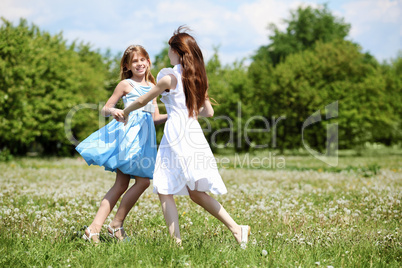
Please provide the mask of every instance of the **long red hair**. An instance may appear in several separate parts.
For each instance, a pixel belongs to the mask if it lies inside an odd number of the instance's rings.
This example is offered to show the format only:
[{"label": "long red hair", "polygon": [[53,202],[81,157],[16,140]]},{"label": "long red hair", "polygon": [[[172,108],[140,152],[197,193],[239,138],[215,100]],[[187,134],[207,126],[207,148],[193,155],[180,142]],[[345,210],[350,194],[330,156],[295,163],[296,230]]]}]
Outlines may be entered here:
[{"label": "long red hair", "polygon": [[202,107],[207,97],[208,85],[208,81],[204,62],[203,55],[195,39],[185,31],[190,30],[186,27],[180,26],[174,33],[168,43],[173,50],[179,55],[182,69],[182,82],[186,99],[186,103],[189,113],[189,117],[198,116],[200,108]]}]

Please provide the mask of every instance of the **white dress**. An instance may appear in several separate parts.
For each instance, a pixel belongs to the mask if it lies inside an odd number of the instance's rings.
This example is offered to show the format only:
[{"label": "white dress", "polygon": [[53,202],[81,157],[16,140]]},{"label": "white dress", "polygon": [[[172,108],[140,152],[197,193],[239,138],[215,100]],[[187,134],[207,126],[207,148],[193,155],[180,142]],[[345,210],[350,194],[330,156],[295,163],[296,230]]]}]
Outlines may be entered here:
[{"label": "white dress", "polygon": [[184,195],[188,195],[187,187],[191,190],[195,190],[205,192],[210,192],[214,194],[223,194],[227,192],[226,188],[219,173],[215,159],[198,121],[194,118],[188,116],[188,111],[185,101],[185,94],[183,88],[181,76],[181,66],[177,65],[173,68],[165,68],[160,71],[157,77],[157,82],[166,75],[172,74],[176,77],[178,82],[176,88],[162,93],[161,101],[165,104],[168,116],[164,129],[164,134],[159,147],[156,159],[155,169],[153,179],[154,193]]}]

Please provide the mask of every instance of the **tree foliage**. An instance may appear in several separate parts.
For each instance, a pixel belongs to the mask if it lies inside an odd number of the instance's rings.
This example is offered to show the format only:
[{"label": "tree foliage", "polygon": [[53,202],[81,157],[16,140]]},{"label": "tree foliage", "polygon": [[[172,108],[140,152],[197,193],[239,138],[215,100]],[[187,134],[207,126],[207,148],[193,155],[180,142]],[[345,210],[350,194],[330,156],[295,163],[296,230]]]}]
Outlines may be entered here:
[{"label": "tree foliage", "polygon": [[206,129],[206,134],[213,149],[228,147],[234,148],[237,151],[248,150],[249,144],[244,141],[242,125],[242,119],[249,117],[249,112],[252,111],[248,105],[242,102],[242,99],[249,98],[252,93],[250,90],[251,86],[251,82],[248,78],[247,69],[242,61],[233,63],[232,65],[222,66],[218,56],[218,48],[215,48],[214,56],[208,61],[206,66],[209,84],[209,94],[212,99],[212,103],[214,103],[215,116],[208,120],[212,129]]},{"label": "tree foliage", "polygon": [[[399,119],[392,106],[392,89],[387,87],[380,65],[367,62],[365,54],[361,53],[359,47],[347,41],[337,41],[328,43],[318,42],[313,50],[307,50],[290,56],[274,69],[271,88],[268,97],[276,100],[272,107],[271,113],[287,115],[281,134],[281,147],[301,147],[301,131],[304,123],[311,114],[320,109],[325,117],[324,110],[325,106],[337,101],[339,105],[339,113],[336,120],[339,126],[339,144],[343,149],[362,145],[366,142],[373,142],[395,133]],[[321,147],[326,145],[326,136],[325,127],[328,123],[322,120],[319,124],[311,127],[306,138],[309,143]]]},{"label": "tree foliage", "polygon": [[[108,94],[106,90],[110,85],[109,66],[111,62],[105,62],[105,58],[96,51],[92,51],[89,46],[82,43],[67,45],[61,34],[51,35],[46,32],[41,32],[36,25],[28,26],[26,20],[21,20],[18,26],[14,26],[8,21],[3,18],[3,24],[0,29],[0,118],[0,149],[6,147],[13,153],[23,153],[32,149],[60,155],[71,154],[73,147],[65,135],[64,123],[68,112],[77,105],[84,103],[97,104],[107,98]],[[73,132],[77,139],[82,139],[99,126],[97,111],[86,110],[78,112],[74,118],[72,126]]]},{"label": "tree foliage", "polygon": [[345,40],[350,28],[349,24],[331,14],[325,6],[321,8],[301,7],[291,13],[291,19],[286,21],[288,26],[284,32],[279,31],[277,26],[271,24],[274,34],[270,37],[271,43],[258,49],[248,70],[249,76],[253,82],[255,95],[258,96],[257,101],[261,100],[261,96],[265,96],[266,105],[259,104],[260,111],[256,111],[268,118],[286,117],[278,126],[276,135],[278,136],[276,145],[281,149],[302,147],[303,140],[301,136],[303,125],[310,116],[319,109],[325,119],[325,106],[338,100],[339,106],[339,113],[337,119],[328,122],[324,120],[311,126],[306,130],[304,142],[322,150],[326,147],[326,125],[335,123],[339,124],[339,144],[341,148],[349,148],[357,146],[361,146],[367,142],[382,142],[390,144],[398,140],[400,136],[400,97],[393,98],[389,96],[400,96],[400,78],[398,78],[398,59],[393,63],[392,67],[385,68],[381,65],[368,53],[363,53],[358,45]]},{"label": "tree foliage", "polygon": [[169,46],[168,44],[165,44],[163,48],[160,53],[155,56],[155,60],[153,62],[152,74],[153,74],[155,78],[160,70],[163,68],[171,67],[170,60],[168,56]]},{"label": "tree foliage", "polygon": [[268,38],[272,41],[269,45],[259,47],[257,54],[254,57],[254,59],[263,57],[267,57],[274,66],[284,60],[288,55],[312,48],[317,41],[328,42],[339,39],[344,39],[348,34],[351,26],[342,19],[335,16],[329,11],[326,5],[318,8],[313,8],[310,6],[297,8],[295,11],[291,11],[290,19],[285,19],[284,21],[287,26],[286,31],[280,31],[278,26],[270,23],[269,28],[274,34]]},{"label": "tree foliage", "polygon": [[[380,64],[372,55],[363,52],[360,46],[346,39],[351,26],[324,7],[300,7],[292,12],[285,31],[280,31],[276,25],[269,25],[273,32],[270,37],[271,43],[258,48],[249,66],[244,65],[244,60],[222,66],[217,47],[214,54],[206,63],[210,96],[218,102],[214,106],[215,114],[213,118],[200,118],[200,122],[213,150],[229,147],[239,151],[261,148],[297,149],[307,144],[321,152],[329,147],[327,128],[337,123],[340,148],[360,147],[367,143],[379,142],[388,145],[397,144],[402,137],[402,53],[391,61]],[[0,34],[0,146],[1,154],[7,156],[7,152],[23,154],[31,150],[60,155],[70,155],[74,153],[74,148],[65,132],[65,120],[70,111],[84,104],[91,104],[75,113],[71,125],[72,133],[79,141],[108,122],[99,116],[98,109],[109,97],[118,81],[119,59],[108,52],[103,55],[86,44],[74,42],[68,46],[61,34],[52,35],[41,31],[34,25],[28,26],[24,19],[16,26],[3,19]],[[155,77],[161,68],[170,67],[167,44],[154,59],[152,72]],[[337,103],[338,113],[329,120],[327,107]],[[158,141],[163,136],[163,125],[157,128]],[[307,124],[311,118],[320,118],[313,124]],[[160,104],[160,112],[167,112]]]}]

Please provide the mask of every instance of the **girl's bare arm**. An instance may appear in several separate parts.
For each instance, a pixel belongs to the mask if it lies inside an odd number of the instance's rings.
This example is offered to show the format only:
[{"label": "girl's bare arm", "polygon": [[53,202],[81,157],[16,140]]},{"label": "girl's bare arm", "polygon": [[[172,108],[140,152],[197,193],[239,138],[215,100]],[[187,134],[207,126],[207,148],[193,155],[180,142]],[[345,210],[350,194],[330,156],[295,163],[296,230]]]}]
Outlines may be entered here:
[{"label": "girl's bare arm", "polygon": [[101,111],[101,114],[106,117],[112,115],[116,120],[121,121],[124,119],[124,115],[123,110],[114,108],[117,103],[121,97],[122,98],[130,89],[130,86],[126,81],[121,81],[116,87],[112,95],[108,100],[104,106]]},{"label": "girl's bare arm", "polygon": [[204,104],[200,110],[199,112],[199,116],[206,117],[212,117],[214,115],[214,111],[210,101],[209,98],[207,98],[204,103]]},{"label": "girl's bare arm", "polygon": [[177,82],[177,78],[173,75],[167,75],[160,79],[159,81],[149,92],[141,96],[124,109],[124,114],[126,121],[127,121],[129,113],[140,108],[144,106],[150,101],[154,99],[164,91],[167,89],[172,89],[176,88]]},{"label": "girl's bare arm", "polygon": [[161,124],[166,122],[167,118],[167,114],[161,114],[160,115],[158,106],[157,101],[156,97],[153,101],[153,104],[155,108],[155,113],[154,111],[153,116],[154,124],[157,125]]}]

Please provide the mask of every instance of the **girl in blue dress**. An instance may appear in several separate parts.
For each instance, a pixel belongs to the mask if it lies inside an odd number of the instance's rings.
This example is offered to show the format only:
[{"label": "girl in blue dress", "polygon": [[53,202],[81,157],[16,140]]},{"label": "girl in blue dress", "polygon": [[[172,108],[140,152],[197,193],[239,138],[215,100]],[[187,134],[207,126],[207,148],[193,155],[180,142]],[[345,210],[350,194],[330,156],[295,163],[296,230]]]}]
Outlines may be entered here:
[{"label": "girl in blue dress", "polygon": [[[101,202],[99,209],[92,223],[86,228],[83,238],[90,241],[99,242],[99,233],[106,219],[123,193],[125,192],[117,212],[114,218],[108,227],[108,233],[112,237],[122,240],[127,238],[123,228],[125,218],[140,196],[148,187],[153,176],[157,150],[155,129],[154,125],[166,122],[167,116],[159,114],[156,98],[147,103],[144,107],[131,113],[129,122],[124,125],[124,110],[114,108],[121,97],[125,107],[150,90],[155,85],[155,80],[150,71],[151,63],[148,53],[141,45],[131,45],[125,51],[120,64],[120,81],[113,93],[101,111],[103,116],[113,116],[114,120],[102,128],[92,134],[78,145],[76,149],[89,165],[99,165],[110,171],[116,172],[116,181]],[[135,178],[135,184],[126,192],[131,178]]]}]

